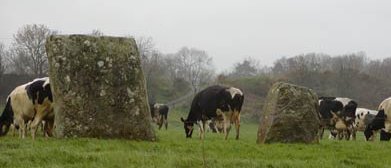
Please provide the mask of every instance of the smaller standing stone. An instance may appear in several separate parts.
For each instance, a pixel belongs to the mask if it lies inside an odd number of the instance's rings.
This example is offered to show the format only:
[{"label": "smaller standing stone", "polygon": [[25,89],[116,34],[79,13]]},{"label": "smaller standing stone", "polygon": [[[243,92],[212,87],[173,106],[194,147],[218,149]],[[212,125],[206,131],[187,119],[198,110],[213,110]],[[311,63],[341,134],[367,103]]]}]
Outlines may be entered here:
[{"label": "smaller standing stone", "polygon": [[320,123],[318,109],[318,97],[311,89],[291,84],[279,82],[279,83],[274,84],[268,94],[267,99],[260,118],[260,127],[259,125],[257,144],[269,143],[318,143],[319,141],[318,132]]}]

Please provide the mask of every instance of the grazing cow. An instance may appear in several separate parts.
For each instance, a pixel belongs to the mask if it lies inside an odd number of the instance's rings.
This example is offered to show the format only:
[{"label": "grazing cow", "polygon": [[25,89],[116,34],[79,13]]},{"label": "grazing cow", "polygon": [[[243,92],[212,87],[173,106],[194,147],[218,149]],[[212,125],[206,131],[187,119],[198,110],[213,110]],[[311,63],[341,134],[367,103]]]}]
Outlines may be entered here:
[{"label": "grazing cow", "polygon": [[363,132],[368,124],[372,122],[372,121],[375,117],[377,115],[378,111],[374,110],[372,110],[364,108],[357,108],[356,111],[356,115],[355,120],[354,127],[356,131],[361,131]]},{"label": "grazing cow", "polygon": [[167,114],[168,116],[169,107],[167,105],[163,104],[159,104],[155,103],[157,104],[150,104],[151,115],[154,122],[159,126],[159,131],[164,123],[166,130],[167,130],[168,125]]},{"label": "grazing cow", "polygon": [[234,123],[236,128],[236,139],[239,139],[240,117],[240,113],[244,99],[244,95],[241,90],[233,87],[226,87],[218,85],[214,85],[216,86],[211,86],[197,93],[192,102],[191,106],[190,111],[186,120],[182,118],[181,119],[184,124],[185,133],[187,138],[191,138],[194,124],[198,123],[200,130],[200,138],[203,139],[204,137],[206,120],[215,119],[220,113],[223,117],[224,125],[224,129],[225,139],[227,139],[230,129],[232,123]]},{"label": "grazing cow", "polygon": [[[2,115],[0,118],[0,125],[2,128],[5,127],[8,129],[2,129],[0,135],[5,135],[8,131],[10,125],[10,121],[13,121],[16,128],[19,128],[20,136],[21,138],[25,138],[26,134],[26,128],[27,122],[31,120],[32,139],[35,139],[35,134],[38,126],[42,120],[46,120],[47,124],[46,130],[49,131],[53,126],[54,121],[52,104],[53,100],[52,95],[50,88],[49,78],[45,77],[46,78],[40,78],[33,80],[33,81],[17,87],[12,91],[8,97],[6,106]],[[51,132],[47,134],[51,134]]]},{"label": "grazing cow", "polygon": [[355,118],[355,112],[357,107],[357,103],[351,99],[347,98],[327,97],[319,97],[319,109],[321,120],[321,124],[320,137],[322,138],[325,127],[329,128],[333,138],[338,137],[338,139],[342,139],[344,137],[348,140],[351,134],[355,140],[355,133],[353,130],[353,126]]},{"label": "grazing cow", "polygon": [[391,97],[382,101],[378,108],[379,111],[371,123],[366,126],[364,133],[365,136],[367,141],[372,140],[374,140],[375,135],[380,129],[380,140],[383,141],[389,141],[391,138]]}]

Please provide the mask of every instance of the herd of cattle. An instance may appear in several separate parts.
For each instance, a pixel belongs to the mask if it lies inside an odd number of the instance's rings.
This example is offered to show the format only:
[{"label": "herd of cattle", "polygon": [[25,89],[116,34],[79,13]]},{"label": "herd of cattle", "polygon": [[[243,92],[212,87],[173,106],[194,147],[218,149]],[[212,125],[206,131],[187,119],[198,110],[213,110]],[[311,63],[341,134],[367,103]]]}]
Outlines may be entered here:
[{"label": "herd of cattle", "polygon": [[[377,110],[371,110],[363,108],[358,108],[358,103],[351,99],[347,98],[325,97],[319,97],[319,117],[321,121],[320,130],[320,137],[322,137],[325,129],[329,129],[330,133],[329,138],[338,139],[356,139],[356,132],[360,131],[364,132],[366,140],[373,140],[378,131],[380,133],[380,140],[385,140],[389,141],[391,138],[391,117],[386,117],[391,115],[391,98],[384,100],[379,106]],[[53,97],[51,91],[49,77],[39,78],[25,84],[18,86],[11,92],[7,98],[5,107],[0,117],[0,136],[6,135],[12,126],[14,131],[19,129],[19,136],[24,139],[28,129],[30,129],[33,140],[40,124],[42,125],[43,133],[47,136],[52,136],[54,127]],[[215,85],[207,88],[196,94],[192,101],[190,111],[186,119],[180,118],[184,125],[185,134],[187,138],[191,138],[195,125],[199,125],[200,138],[204,139],[205,132],[208,128],[214,132],[223,132],[226,140],[231,128],[231,124],[235,124],[236,135],[236,139],[239,139],[240,122],[240,114],[244,100],[244,93],[238,88]],[[168,122],[167,118],[169,109],[168,105],[154,103],[150,104],[151,120],[157,124],[159,129],[164,125],[166,130],[168,126]]]}]

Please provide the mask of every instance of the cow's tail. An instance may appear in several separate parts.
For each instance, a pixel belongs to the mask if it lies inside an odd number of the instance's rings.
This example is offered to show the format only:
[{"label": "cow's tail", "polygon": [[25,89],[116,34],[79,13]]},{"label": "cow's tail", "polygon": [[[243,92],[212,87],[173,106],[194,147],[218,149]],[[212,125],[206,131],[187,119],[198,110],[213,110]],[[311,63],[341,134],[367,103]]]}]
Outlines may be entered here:
[{"label": "cow's tail", "polygon": [[0,136],[3,136],[7,134],[10,126],[13,121],[14,113],[11,106],[11,99],[12,98],[8,97],[6,105],[3,112],[0,117]]}]

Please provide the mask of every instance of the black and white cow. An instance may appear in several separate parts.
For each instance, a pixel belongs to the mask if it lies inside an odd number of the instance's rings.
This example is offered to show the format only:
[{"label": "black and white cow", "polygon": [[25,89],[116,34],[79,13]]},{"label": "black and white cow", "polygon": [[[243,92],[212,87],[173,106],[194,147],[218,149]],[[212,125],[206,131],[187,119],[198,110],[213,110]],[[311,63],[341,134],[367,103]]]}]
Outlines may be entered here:
[{"label": "black and white cow", "polygon": [[190,110],[187,119],[180,118],[184,124],[185,133],[187,138],[191,138],[193,132],[193,128],[194,124],[198,124],[200,129],[200,138],[203,139],[204,137],[206,121],[211,119],[216,118],[218,114],[222,114],[224,122],[224,129],[225,139],[227,139],[230,129],[232,123],[234,123],[236,127],[236,139],[239,139],[240,118],[240,114],[244,99],[244,95],[242,91],[236,88],[232,87],[227,87],[218,85],[214,85],[207,88],[197,93],[192,102]]},{"label": "black and white cow", "polygon": [[48,134],[51,134],[51,129],[53,128],[54,118],[52,103],[53,101],[52,94],[50,88],[49,77],[44,78],[40,78],[33,80],[33,81],[17,87],[11,92],[7,99],[7,103],[2,115],[0,118],[0,124],[1,128],[0,135],[5,135],[8,131],[10,125],[12,120],[16,128],[19,128],[20,136],[21,138],[25,138],[26,134],[26,124],[31,121],[30,127],[32,132],[32,138],[35,139],[35,136],[38,125],[44,120],[48,123],[46,129]]},{"label": "black and white cow", "polygon": [[354,127],[356,131],[360,131],[363,132],[368,124],[370,124],[377,114],[379,112],[375,110],[371,110],[366,108],[357,108],[356,111],[356,113]]},{"label": "black and white cow", "polygon": [[154,122],[159,126],[159,131],[164,123],[166,129],[167,131],[168,124],[167,115],[168,117],[169,108],[168,106],[164,104],[160,104],[156,103],[157,104],[150,104],[151,116]]},{"label": "black and white cow", "polygon": [[380,129],[380,140],[383,141],[389,141],[391,138],[391,97],[382,101],[378,108],[379,111],[371,123],[366,126],[364,133],[365,136],[367,141],[372,140],[374,140],[375,135]]},{"label": "black and white cow", "polygon": [[334,139],[337,135],[340,140],[344,137],[348,140],[352,134],[353,139],[355,139],[354,124],[355,116],[355,112],[357,107],[357,103],[353,100],[349,98],[329,97],[319,97],[319,109],[321,120],[321,125],[320,136],[322,139],[324,128],[329,128],[332,136]]}]

